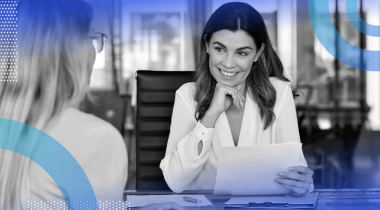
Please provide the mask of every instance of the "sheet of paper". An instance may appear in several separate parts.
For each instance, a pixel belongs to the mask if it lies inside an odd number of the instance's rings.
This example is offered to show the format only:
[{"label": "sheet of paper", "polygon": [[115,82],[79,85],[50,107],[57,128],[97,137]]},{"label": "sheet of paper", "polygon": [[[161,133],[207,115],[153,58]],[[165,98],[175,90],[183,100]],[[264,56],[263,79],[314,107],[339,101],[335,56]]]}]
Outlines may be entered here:
[{"label": "sheet of paper", "polygon": [[281,171],[288,171],[289,166],[294,166],[301,165],[300,158],[302,154],[302,143],[288,143],[286,144],[277,144],[247,147],[224,147],[222,156],[219,160],[215,187],[214,191],[214,195],[282,195],[291,192],[287,189],[273,180],[280,177],[276,174]]},{"label": "sheet of paper", "polygon": [[[129,204],[129,207],[140,207],[152,204],[161,203],[172,202],[184,207],[189,206],[212,206],[212,203],[203,195],[184,195],[180,194],[182,195],[127,195],[127,200]],[[201,200],[201,202],[197,204],[190,202],[185,201],[182,197],[186,196],[200,200]]]}]

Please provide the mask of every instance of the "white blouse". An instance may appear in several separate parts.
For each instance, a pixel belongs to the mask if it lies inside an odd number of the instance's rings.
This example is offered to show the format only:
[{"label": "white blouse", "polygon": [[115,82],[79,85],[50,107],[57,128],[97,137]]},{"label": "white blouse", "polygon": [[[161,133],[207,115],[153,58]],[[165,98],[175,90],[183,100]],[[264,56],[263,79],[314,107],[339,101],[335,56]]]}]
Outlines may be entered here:
[{"label": "white blouse", "polygon": [[[222,152],[222,147],[233,147],[234,145],[230,127],[225,112],[220,115],[215,125],[215,128],[207,128],[195,119],[196,106],[197,104],[194,98],[196,88],[195,83],[188,83],[177,89],[176,93],[169,138],[164,159],[161,161],[160,166],[166,181],[171,190],[175,192],[181,192],[185,190],[213,190],[215,185],[218,160]],[[259,108],[256,102],[246,94],[244,113],[237,147],[247,147],[257,145],[261,145],[291,142],[300,142],[294,99],[293,98],[291,88],[289,84],[276,78],[269,78],[276,91],[277,96],[274,111],[276,118],[274,122],[264,131],[264,124],[259,113]],[[203,147],[202,151],[198,156],[197,146],[200,141],[203,141]],[[308,166],[302,153],[299,165],[304,166]],[[311,185],[309,192],[315,188]]]}]

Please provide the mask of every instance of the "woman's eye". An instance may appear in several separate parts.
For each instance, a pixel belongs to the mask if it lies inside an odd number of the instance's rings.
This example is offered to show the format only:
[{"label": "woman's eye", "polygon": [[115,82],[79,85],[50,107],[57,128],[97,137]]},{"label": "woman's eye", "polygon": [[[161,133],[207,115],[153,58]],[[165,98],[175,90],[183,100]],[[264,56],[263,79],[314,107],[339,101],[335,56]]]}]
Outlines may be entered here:
[{"label": "woman's eye", "polygon": [[224,49],[220,47],[215,47],[215,50],[218,52],[224,52]]},{"label": "woman's eye", "polygon": [[245,52],[239,51],[237,54],[241,56],[246,56],[249,55]]}]

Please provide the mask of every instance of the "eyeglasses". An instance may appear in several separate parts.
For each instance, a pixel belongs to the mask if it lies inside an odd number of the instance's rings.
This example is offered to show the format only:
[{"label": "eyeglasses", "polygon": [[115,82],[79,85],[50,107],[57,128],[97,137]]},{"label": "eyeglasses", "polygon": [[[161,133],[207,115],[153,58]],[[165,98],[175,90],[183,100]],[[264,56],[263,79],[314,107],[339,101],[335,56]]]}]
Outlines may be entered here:
[{"label": "eyeglasses", "polygon": [[91,35],[88,38],[92,39],[94,47],[95,47],[96,51],[96,53],[98,53],[102,52],[103,48],[104,48],[105,42],[107,38],[107,36],[105,34],[101,33],[95,33]]}]

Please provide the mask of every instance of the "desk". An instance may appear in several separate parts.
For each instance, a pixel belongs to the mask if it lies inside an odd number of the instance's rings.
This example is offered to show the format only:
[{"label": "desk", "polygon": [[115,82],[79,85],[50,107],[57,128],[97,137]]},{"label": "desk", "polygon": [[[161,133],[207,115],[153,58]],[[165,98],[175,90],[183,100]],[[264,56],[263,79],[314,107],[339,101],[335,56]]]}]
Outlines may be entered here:
[{"label": "desk", "polygon": [[[380,189],[368,189],[364,190],[354,189],[319,189],[314,191],[319,193],[317,205],[314,209],[317,210],[380,210]],[[212,191],[186,191],[182,194],[204,194],[213,204],[213,206],[203,207],[188,207],[185,209],[209,210],[224,209],[223,204],[231,197],[227,196],[212,196]],[[127,194],[132,195],[163,194],[175,194],[167,191],[125,191],[125,200]],[[224,208],[232,210],[234,208]]]}]

